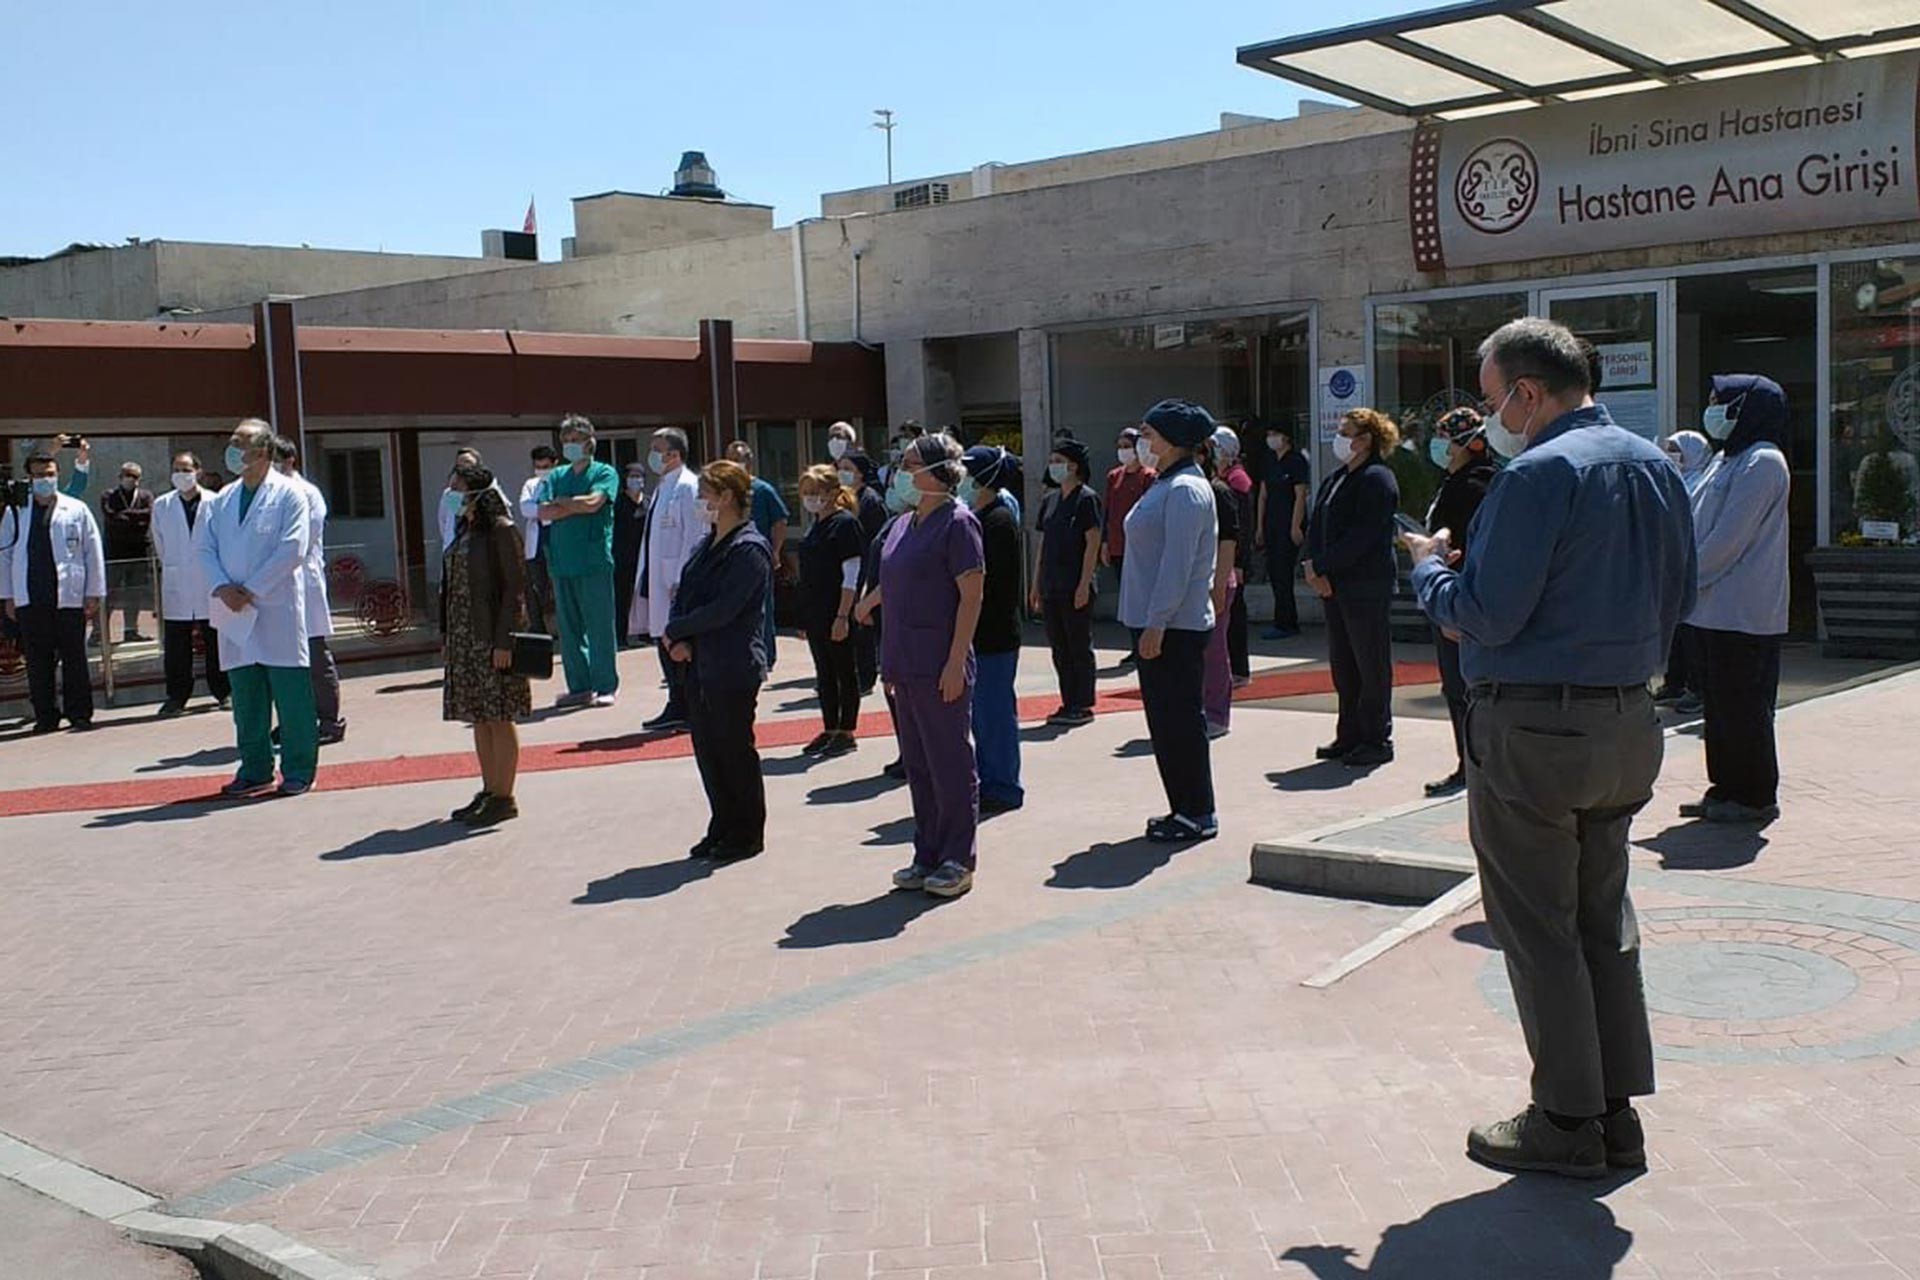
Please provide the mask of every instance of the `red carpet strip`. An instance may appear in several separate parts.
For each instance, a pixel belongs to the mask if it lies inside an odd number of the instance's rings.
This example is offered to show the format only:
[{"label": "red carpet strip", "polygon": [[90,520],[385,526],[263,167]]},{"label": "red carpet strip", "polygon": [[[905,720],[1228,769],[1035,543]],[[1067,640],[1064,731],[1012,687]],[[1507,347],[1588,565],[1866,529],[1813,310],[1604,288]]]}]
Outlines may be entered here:
[{"label": "red carpet strip", "polygon": [[[84,812],[193,803],[225,803],[217,794],[227,775],[177,778],[148,778],[0,791],[0,818],[64,812]],[[567,743],[529,744],[521,750],[520,772],[533,773],[690,757],[693,747],[687,734],[665,735],[639,733]],[[477,777],[477,763],[470,751],[347,762],[321,768],[315,790],[338,791]],[[1328,669],[1313,667],[1264,674],[1234,693],[1235,701],[1257,701],[1331,693],[1334,687]],[[755,731],[762,750],[801,746],[819,733],[820,721],[812,716],[765,721]],[[1140,695],[1136,687],[1098,694],[1094,711],[1099,714],[1139,710]],[[1395,663],[1395,685],[1434,684],[1440,676],[1432,663]],[[862,714],[855,734],[865,739],[892,736],[891,716],[880,710]],[[1023,722],[1042,720],[1058,706],[1056,697],[1044,695],[1021,698],[1018,711]]]}]

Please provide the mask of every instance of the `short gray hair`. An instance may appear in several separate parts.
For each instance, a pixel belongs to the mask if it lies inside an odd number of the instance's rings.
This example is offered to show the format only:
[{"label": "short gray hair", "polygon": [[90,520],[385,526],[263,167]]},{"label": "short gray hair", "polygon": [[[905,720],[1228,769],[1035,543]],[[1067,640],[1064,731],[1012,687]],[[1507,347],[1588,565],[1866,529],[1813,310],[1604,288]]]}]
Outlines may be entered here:
[{"label": "short gray hair", "polygon": [[1477,353],[1483,362],[1491,360],[1507,386],[1522,378],[1532,378],[1542,383],[1550,396],[1592,391],[1588,360],[1579,339],[1568,327],[1544,318],[1528,316],[1505,323],[1482,343]]},{"label": "short gray hair", "polygon": [[263,450],[270,450],[276,434],[268,423],[258,418],[247,418],[238,423],[232,435],[242,440],[246,452],[250,453]]},{"label": "short gray hair", "polygon": [[558,432],[563,437],[569,434],[582,435],[590,439],[595,438],[597,434],[593,423],[584,415],[570,413],[563,416],[558,425]]}]

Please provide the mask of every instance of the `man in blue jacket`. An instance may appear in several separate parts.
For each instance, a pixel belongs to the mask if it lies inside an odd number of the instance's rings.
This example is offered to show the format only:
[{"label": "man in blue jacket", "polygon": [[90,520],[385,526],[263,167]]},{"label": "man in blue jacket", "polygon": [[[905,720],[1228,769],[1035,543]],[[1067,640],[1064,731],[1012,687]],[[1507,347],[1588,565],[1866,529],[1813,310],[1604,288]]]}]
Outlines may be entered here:
[{"label": "man in blue jacket", "polygon": [[1461,636],[1461,667],[1470,690],[1466,738],[1470,826],[1488,923],[1505,957],[1533,1069],[1532,1104],[1514,1118],[1476,1127],[1467,1138],[1469,1155],[1494,1167],[1593,1177],[1645,1164],[1644,1134],[1630,1100],[1654,1090],[1653,1056],[1642,985],[1637,925],[1627,890],[1629,822],[1650,799],[1664,747],[1647,682],[1664,666],[1669,638],[1695,602],[1696,560],[1689,501],[1682,478],[1656,447],[1619,427],[1592,401],[1589,368],[1576,336],[1558,323],[1527,317],[1499,328],[1480,348],[1489,444],[1512,460],[1492,482],[1462,565],[1451,567],[1453,529],[1408,539],[1415,591],[1432,622]]}]

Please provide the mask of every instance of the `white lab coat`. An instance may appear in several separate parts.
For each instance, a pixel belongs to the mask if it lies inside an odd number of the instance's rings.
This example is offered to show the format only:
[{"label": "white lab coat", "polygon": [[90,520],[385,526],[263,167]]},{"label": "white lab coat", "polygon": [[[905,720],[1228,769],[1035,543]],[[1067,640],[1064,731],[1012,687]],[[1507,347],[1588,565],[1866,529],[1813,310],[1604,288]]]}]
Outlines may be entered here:
[{"label": "white lab coat", "polygon": [[518,506],[519,522],[522,533],[525,559],[532,560],[537,556],[539,548],[539,532],[542,526],[550,525],[551,521],[540,519],[538,511],[542,502],[546,500],[546,478],[537,474],[526,479],[521,491]]},{"label": "white lab coat", "polygon": [[328,591],[324,535],[329,509],[322,491],[303,475],[296,473],[289,477],[300,487],[309,507],[309,549],[303,573],[307,632],[310,637],[330,638],[334,635]]},{"label": "white lab coat", "polygon": [[310,540],[310,508],[302,488],[292,480],[269,469],[242,520],[240,503],[245,481],[234,479],[215,496],[210,512],[204,506],[198,523],[206,532],[198,547],[209,594],[228,584],[242,586],[254,596],[249,609],[259,613],[245,638],[236,639],[231,630],[218,628],[221,665],[226,671],[249,665],[308,667],[305,574]]},{"label": "white lab coat", "polygon": [[211,490],[199,489],[200,501],[193,526],[189,528],[181,493],[171,489],[155,497],[151,521],[151,541],[161,568],[161,618],[165,621],[199,621],[208,619],[210,594],[200,562],[198,547],[216,495]]},{"label": "white lab coat", "polygon": [[[88,505],[61,492],[56,495],[50,518],[49,533],[58,582],[57,608],[81,608],[87,599],[103,598],[106,584],[103,548],[98,526]],[[8,507],[0,519],[0,598],[14,601],[18,607],[37,602],[30,600],[27,540],[31,526],[31,514],[24,508]]]},{"label": "white lab coat", "polygon": [[[627,624],[629,634],[665,635],[673,597],[685,565],[710,527],[698,518],[695,505],[698,499],[698,474],[683,466],[660,477],[650,498],[645,551]],[[643,597],[638,590],[643,577],[649,593]]]}]

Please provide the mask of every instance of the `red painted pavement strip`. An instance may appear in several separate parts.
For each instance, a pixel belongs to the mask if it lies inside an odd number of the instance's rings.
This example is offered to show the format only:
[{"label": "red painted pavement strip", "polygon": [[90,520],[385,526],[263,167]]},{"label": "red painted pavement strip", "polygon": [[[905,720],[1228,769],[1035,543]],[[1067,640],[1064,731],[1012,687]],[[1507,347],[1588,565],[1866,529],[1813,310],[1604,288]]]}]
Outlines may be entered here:
[{"label": "red painted pavement strip", "polygon": [[[0,791],[0,818],[64,812],[83,812],[185,803],[222,802],[216,791],[224,779],[203,776],[171,779],[138,779]],[[521,751],[520,772],[542,772],[689,757],[693,753],[689,736],[639,733],[577,742],[528,745]],[[315,790],[337,791],[476,777],[478,765],[470,751],[350,762],[324,767]],[[1253,701],[1331,693],[1333,680],[1325,667],[1281,671],[1260,676],[1234,693],[1235,701]],[[820,730],[816,717],[767,721],[756,728],[756,743],[764,749],[802,745]],[[1395,685],[1433,684],[1439,680],[1438,666],[1430,663],[1395,663]],[[1141,696],[1136,688],[1097,695],[1096,714],[1138,710]],[[892,736],[891,718],[885,711],[862,714],[855,734],[862,738]],[[1054,696],[1038,695],[1019,700],[1021,721],[1041,720],[1058,705]]]}]

